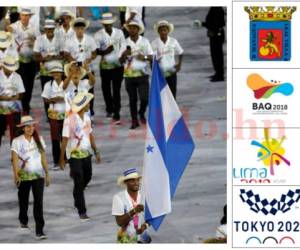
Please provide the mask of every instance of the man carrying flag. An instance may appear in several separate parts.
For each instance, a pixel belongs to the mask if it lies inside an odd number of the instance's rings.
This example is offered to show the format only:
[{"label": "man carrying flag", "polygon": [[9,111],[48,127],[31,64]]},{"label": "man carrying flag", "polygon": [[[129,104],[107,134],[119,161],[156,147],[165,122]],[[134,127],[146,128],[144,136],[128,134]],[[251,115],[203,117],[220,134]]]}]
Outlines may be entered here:
[{"label": "man carrying flag", "polygon": [[145,145],[144,164],[142,184],[142,192],[145,197],[145,219],[157,232],[166,214],[171,213],[171,200],[174,196],[178,183],[186,167],[195,147],[194,143],[179,109],[160,69],[157,60],[154,59],[152,74],[152,78],[150,96],[150,101],[147,125],[147,135]]},{"label": "man carrying flag", "polygon": [[118,184],[126,189],[114,195],[112,205],[112,215],[115,216],[116,221],[119,227],[117,239],[117,243],[151,243],[151,238],[147,232],[148,224],[144,221],[143,217],[144,206],[142,203],[142,199],[141,194],[139,190],[140,184],[140,179],[142,178],[135,168],[131,168],[122,173],[124,174],[118,178]]}]

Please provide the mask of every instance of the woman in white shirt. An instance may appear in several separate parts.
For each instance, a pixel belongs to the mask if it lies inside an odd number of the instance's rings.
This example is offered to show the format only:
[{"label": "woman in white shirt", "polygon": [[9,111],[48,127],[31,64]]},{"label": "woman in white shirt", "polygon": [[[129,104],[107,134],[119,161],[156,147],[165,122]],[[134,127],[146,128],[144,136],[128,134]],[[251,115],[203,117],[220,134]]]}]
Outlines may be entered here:
[{"label": "woman in white shirt", "polygon": [[11,148],[12,156],[12,161],[14,181],[18,188],[19,216],[20,226],[22,230],[30,230],[28,226],[28,217],[27,213],[29,204],[29,200],[30,190],[32,190],[34,201],[34,207],[33,212],[36,225],[35,230],[37,239],[44,239],[48,237],[43,233],[44,224],[45,224],[43,216],[43,201],[44,185],[49,186],[50,180],[48,173],[48,169],[45,152],[45,144],[42,137],[39,137],[35,128],[36,120],[35,122],[31,116],[22,116],[21,122],[18,126],[21,130],[21,135],[17,137],[13,140]]},{"label": "woman in white shirt", "polygon": [[44,98],[44,102],[48,104],[49,107],[47,111],[50,125],[52,145],[52,152],[54,165],[52,170],[58,170],[60,169],[58,165],[59,161],[60,153],[60,144],[62,137],[63,122],[65,117],[65,104],[62,75],[64,71],[61,63],[57,62],[51,64],[52,66],[49,71],[50,76],[54,78],[46,83],[43,91],[42,96]]},{"label": "woman in white shirt", "polygon": [[65,153],[69,162],[70,170],[70,175],[74,183],[73,193],[74,201],[74,205],[78,211],[79,217],[82,221],[86,221],[90,219],[88,215],[85,200],[84,191],[92,177],[92,163],[91,159],[93,151],[96,158],[96,162],[100,163],[101,159],[100,156],[100,152],[97,148],[92,130],[91,121],[87,113],[86,113],[89,109],[89,104],[93,96],[93,94],[80,92],[73,100],[71,107],[72,113],[64,120],[62,146],[61,145],[60,165],[61,169],[65,169]]},{"label": "woman in white shirt", "polygon": [[[177,40],[174,38],[168,35],[173,32],[174,28],[173,24],[172,24],[165,20],[163,20],[156,23],[154,27],[155,31],[159,34],[159,37],[154,40],[151,45],[156,56],[159,62],[160,67],[163,73],[173,95],[176,100],[177,80],[177,72],[179,72],[181,68],[183,53],[184,52]],[[178,61],[176,61],[176,56],[178,56]]]}]

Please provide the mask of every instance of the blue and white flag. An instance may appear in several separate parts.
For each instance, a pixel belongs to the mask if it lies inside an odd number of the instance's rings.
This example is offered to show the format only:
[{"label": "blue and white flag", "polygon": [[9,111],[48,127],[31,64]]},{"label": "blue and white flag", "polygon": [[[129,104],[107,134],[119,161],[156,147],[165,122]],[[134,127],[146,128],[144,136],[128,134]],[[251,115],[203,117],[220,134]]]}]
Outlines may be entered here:
[{"label": "blue and white flag", "polygon": [[145,220],[157,231],[166,214],[171,213],[171,200],[175,194],[176,188],[192,154],[195,146],[192,138],[185,123],[182,115],[159,67],[156,58],[153,65],[150,98],[148,119],[147,124],[147,135],[145,144],[144,163],[142,185],[142,191],[145,201]]}]

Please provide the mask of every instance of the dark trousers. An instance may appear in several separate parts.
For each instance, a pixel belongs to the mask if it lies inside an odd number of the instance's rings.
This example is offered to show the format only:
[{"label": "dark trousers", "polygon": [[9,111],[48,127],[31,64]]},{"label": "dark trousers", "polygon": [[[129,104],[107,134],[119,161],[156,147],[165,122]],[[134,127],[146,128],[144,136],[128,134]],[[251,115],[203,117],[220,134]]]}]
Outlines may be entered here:
[{"label": "dark trousers", "polygon": [[103,95],[106,106],[106,112],[109,113],[113,113],[114,115],[113,119],[120,119],[121,98],[120,93],[121,85],[123,78],[123,74],[124,68],[120,67],[118,68],[108,70],[100,69],[100,73],[102,84],[101,83],[102,91]]},{"label": "dark trousers", "polygon": [[177,85],[177,75],[176,73],[170,76],[165,78],[170,89],[174,97],[174,99],[176,99]]},{"label": "dark trousers", "polygon": [[215,71],[215,75],[218,77],[224,77],[224,59],[223,50],[224,36],[222,35],[220,36],[218,36],[210,37],[210,49],[212,61],[213,66]]},{"label": "dark trousers", "polygon": [[29,114],[30,110],[30,103],[32,95],[33,88],[35,76],[37,71],[37,66],[35,62],[33,61],[29,63],[20,63],[20,66],[17,72],[19,73],[23,81],[25,92],[22,99],[23,111],[24,114]]},{"label": "dark trousers", "polygon": [[19,215],[19,220],[21,224],[27,225],[28,223],[28,216],[27,214],[29,202],[30,189],[32,189],[33,196],[34,200],[34,205],[33,212],[34,218],[36,225],[36,234],[40,234],[43,233],[43,229],[45,222],[44,223],[43,212],[43,202],[44,182],[44,178],[40,178],[32,181],[22,181],[19,187],[18,188],[18,192],[19,210],[20,208]]},{"label": "dark trousers", "polygon": [[119,11],[119,14],[121,27],[123,27],[123,26],[125,22],[125,15],[126,11]]},{"label": "dark trousers", "polygon": [[59,120],[49,119],[51,133],[52,147],[52,152],[54,164],[58,164],[59,163],[60,151],[60,144],[62,139],[62,135],[63,125],[64,120]]},{"label": "dark trousers", "polygon": [[[90,102],[90,112],[91,116],[94,116],[95,112],[94,111],[94,97]],[[92,87],[88,92],[94,95],[94,87]]]},{"label": "dark trousers", "polygon": [[[145,76],[129,78],[125,78],[125,82],[126,90],[129,96],[129,101],[130,107],[131,117],[133,121],[137,120],[137,114],[139,113],[140,116],[144,116],[148,103],[149,83],[148,79],[148,75],[145,75]],[[137,108],[138,96],[140,100],[140,107],[138,112],[137,113]]]},{"label": "dark trousers", "polygon": [[92,177],[92,169],[91,156],[81,159],[70,158],[69,160],[70,168],[70,175],[72,178],[74,183],[73,194],[74,200],[74,204],[78,211],[79,215],[87,213],[86,212],[86,208],[84,194],[84,190],[90,181]]},{"label": "dark trousers", "polygon": [[[40,77],[42,92],[44,89],[44,87],[47,82],[52,80],[53,78],[49,76],[45,76],[41,75]],[[47,113],[49,106],[49,104],[45,102],[44,103],[44,108],[46,115],[46,117],[48,117]]]},{"label": "dark trousers", "polygon": [[16,132],[17,128],[16,126],[20,123],[21,115],[19,112],[15,112],[17,113],[14,113],[6,115],[0,115],[0,144],[1,146],[2,137],[5,133],[7,126],[9,127],[10,137],[10,144],[12,141],[16,136]]}]

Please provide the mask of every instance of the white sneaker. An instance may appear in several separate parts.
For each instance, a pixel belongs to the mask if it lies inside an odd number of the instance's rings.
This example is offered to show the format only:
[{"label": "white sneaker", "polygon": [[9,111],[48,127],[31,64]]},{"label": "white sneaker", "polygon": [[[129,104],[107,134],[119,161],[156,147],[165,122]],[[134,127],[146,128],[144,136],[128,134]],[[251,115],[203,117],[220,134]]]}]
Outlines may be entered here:
[{"label": "white sneaker", "polygon": [[52,167],[52,170],[56,171],[60,170],[60,166],[56,164]]},{"label": "white sneaker", "polygon": [[88,217],[87,214],[81,214],[83,215],[79,215],[80,219],[82,222],[87,221],[91,220],[90,219],[89,215]]},{"label": "white sneaker", "polygon": [[43,233],[39,234],[37,234],[36,237],[36,239],[40,240],[47,239],[47,235],[46,235]]},{"label": "white sneaker", "polygon": [[121,125],[121,121],[119,120],[113,120],[115,119],[112,120],[114,125]]},{"label": "white sneaker", "polygon": [[20,224],[20,227],[18,228],[22,229],[20,230],[26,232],[30,232],[30,227],[29,229],[28,225]]}]

